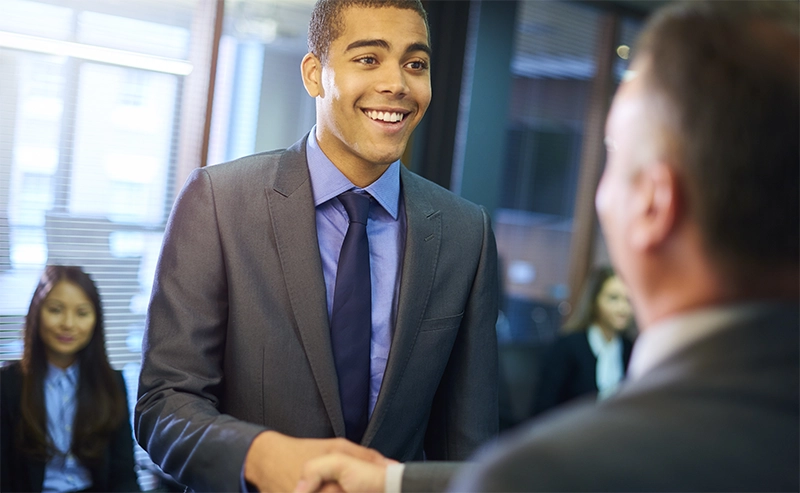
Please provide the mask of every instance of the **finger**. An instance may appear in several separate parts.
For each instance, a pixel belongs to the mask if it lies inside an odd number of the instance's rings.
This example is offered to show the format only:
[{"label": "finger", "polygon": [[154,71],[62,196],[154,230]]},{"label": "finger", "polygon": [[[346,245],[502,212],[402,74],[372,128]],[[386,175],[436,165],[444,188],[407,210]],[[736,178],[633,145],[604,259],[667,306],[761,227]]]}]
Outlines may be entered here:
[{"label": "finger", "polygon": [[300,480],[295,488],[294,493],[310,493],[320,491],[326,480],[322,473],[332,471],[331,467],[327,467],[323,464],[321,465],[315,464],[328,456],[326,456],[308,461],[304,466],[301,475]]},{"label": "finger", "polygon": [[309,479],[302,477],[298,483],[295,488],[294,493],[313,493],[318,491],[322,484],[322,482],[319,478]]},{"label": "finger", "polygon": [[307,462],[302,473],[303,479],[315,481],[318,485],[330,482],[337,482],[339,487],[348,492],[383,492],[385,484],[385,471],[386,465],[379,466],[367,461],[364,461],[342,453],[333,453]]},{"label": "finger", "polygon": [[338,483],[332,482],[328,482],[323,484],[321,488],[319,489],[319,493],[344,493],[344,491]]},{"label": "finger", "polygon": [[295,491],[297,493],[309,493],[313,491],[320,491],[326,482],[337,482],[344,468],[342,459],[342,455],[334,453],[308,461],[304,466],[301,476],[301,480]]},{"label": "finger", "polygon": [[311,481],[305,479],[301,479],[296,486],[293,493],[312,493],[318,485]]}]

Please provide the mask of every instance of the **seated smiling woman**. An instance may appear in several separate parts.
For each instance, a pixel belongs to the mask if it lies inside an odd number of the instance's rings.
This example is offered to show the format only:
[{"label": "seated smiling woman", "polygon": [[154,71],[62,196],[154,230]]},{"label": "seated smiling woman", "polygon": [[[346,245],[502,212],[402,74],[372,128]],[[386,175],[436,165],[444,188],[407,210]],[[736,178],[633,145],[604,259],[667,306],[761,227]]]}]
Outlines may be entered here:
[{"label": "seated smiling woman", "polygon": [[102,306],[97,289],[91,278],[78,267],[47,266],[35,291],[25,320],[23,359],[0,368],[0,425],[0,491],[139,491],[134,466],[132,434],[124,382],[121,373],[111,368],[106,354]]},{"label": "seated smiling woman", "polygon": [[604,399],[614,393],[625,375],[632,351],[633,341],[627,336],[634,322],[632,308],[628,299],[626,286],[610,267],[598,267],[590,274],[576,310],[564,326],[564,332],[553,343],[545,355],[540,374],[538,388],[534,401],[533,416],[550,410],[576,398],[588,395],[596,395],[598,399]]}]

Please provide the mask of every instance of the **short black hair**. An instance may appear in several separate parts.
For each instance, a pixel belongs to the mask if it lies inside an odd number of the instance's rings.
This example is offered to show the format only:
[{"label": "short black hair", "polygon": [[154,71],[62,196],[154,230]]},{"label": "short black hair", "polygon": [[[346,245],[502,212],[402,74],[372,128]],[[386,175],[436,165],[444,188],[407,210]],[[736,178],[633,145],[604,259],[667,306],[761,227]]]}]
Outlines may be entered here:
[{"label": "short black hair", "polygon": [[420,0],[318,0],[312,12],[308,30],[308,51],[313,54],[323,62],[327,60],[328,53],[330,46],[334,40],[341,36],[343,28],[342,15],[343,11],[351,7],[388,8],[394,8],[412,10],[418,13],[424,22],[429,39],[430,31],[426,12]]}]

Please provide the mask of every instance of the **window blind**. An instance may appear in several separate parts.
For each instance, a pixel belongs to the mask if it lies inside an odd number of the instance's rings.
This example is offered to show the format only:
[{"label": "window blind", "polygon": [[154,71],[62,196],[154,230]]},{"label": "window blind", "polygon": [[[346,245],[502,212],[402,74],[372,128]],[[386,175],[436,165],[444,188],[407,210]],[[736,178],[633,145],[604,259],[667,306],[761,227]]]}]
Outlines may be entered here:
[{"label": "window blind", "polygon": [[[145,314],[165,222],[172,205],[180,120],[182,88],[192,70],[204,70],[190,62],[190,52],[199,32],[191,22],[199,2],[188,0],[117,2],[65,0],[58,5],[28,0],[4,0],[0,26],[0,292],[0,361],[20,359],[24,317],[41,273],[47,264],[79,265],[92,276],[99,289],[105,315],[106,343],[111,364],[125,374],[131,409],[135,400]],[[145,452],[137,448],[141,487],[149,490],[156,484]]]}]

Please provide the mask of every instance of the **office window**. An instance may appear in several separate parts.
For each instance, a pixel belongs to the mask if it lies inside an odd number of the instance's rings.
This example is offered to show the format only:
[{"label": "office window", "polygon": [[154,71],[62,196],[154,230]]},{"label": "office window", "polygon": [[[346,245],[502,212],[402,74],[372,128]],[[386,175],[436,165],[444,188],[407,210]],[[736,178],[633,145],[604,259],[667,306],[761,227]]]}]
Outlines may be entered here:
[{"label": "office window", "polygon": [[[93,276],[101,295],[105,314],[107,350],[113,367],[124,370],[131,408],[135,400],[145,313],[166,218],[172,205],[181,107],[181,89],[192,70],[207,70],[188,61],[195,33],[192,20],[200,0],[164,0],[157,2],[62,1],[57,5],[29,0],[4,0],[0,22],[0,292],[0,361],[21,358],[23,318],[45,264],[80,265]],[[152,489],[156,480],[146,469],[155,470],[141,449],[136,454],[141,467],[140,486]]]},{"label": "office window", "polygon": [[[501,263],[504,293],[501,320],[498,326],[500,341],[542,344],[552,339],[569,311],[570,288],[569,284],[570,254],[587,116],[591,110],[591,91],[598,69],[597,47],[601,42],[604,11],[590,5],[568,2],[523,2],[518,2],[514,50],[511,69],[513,77],[506,134],[506,147],[499,207],[495,212],[494,223]],[[639,27],[638,20],[622,19],[617,35],[618,45],[631,44]],[[616,54],[613,64],[613,77],[619,82],[628,62]],[[595,260],[598,264],[607,261],[601,244]],[[618,53],[627,55],[625,48]]]},{"label": "office window", "polygon": [[315,121],[314,100],[305,92],[300,74],[300,63],[307,50],[307,27],[315,0],[239,0],[226,2],[224,26],[220,44],[208,158],[208,164],[220,163],[257,152],[289,147],[310,130]]}]

